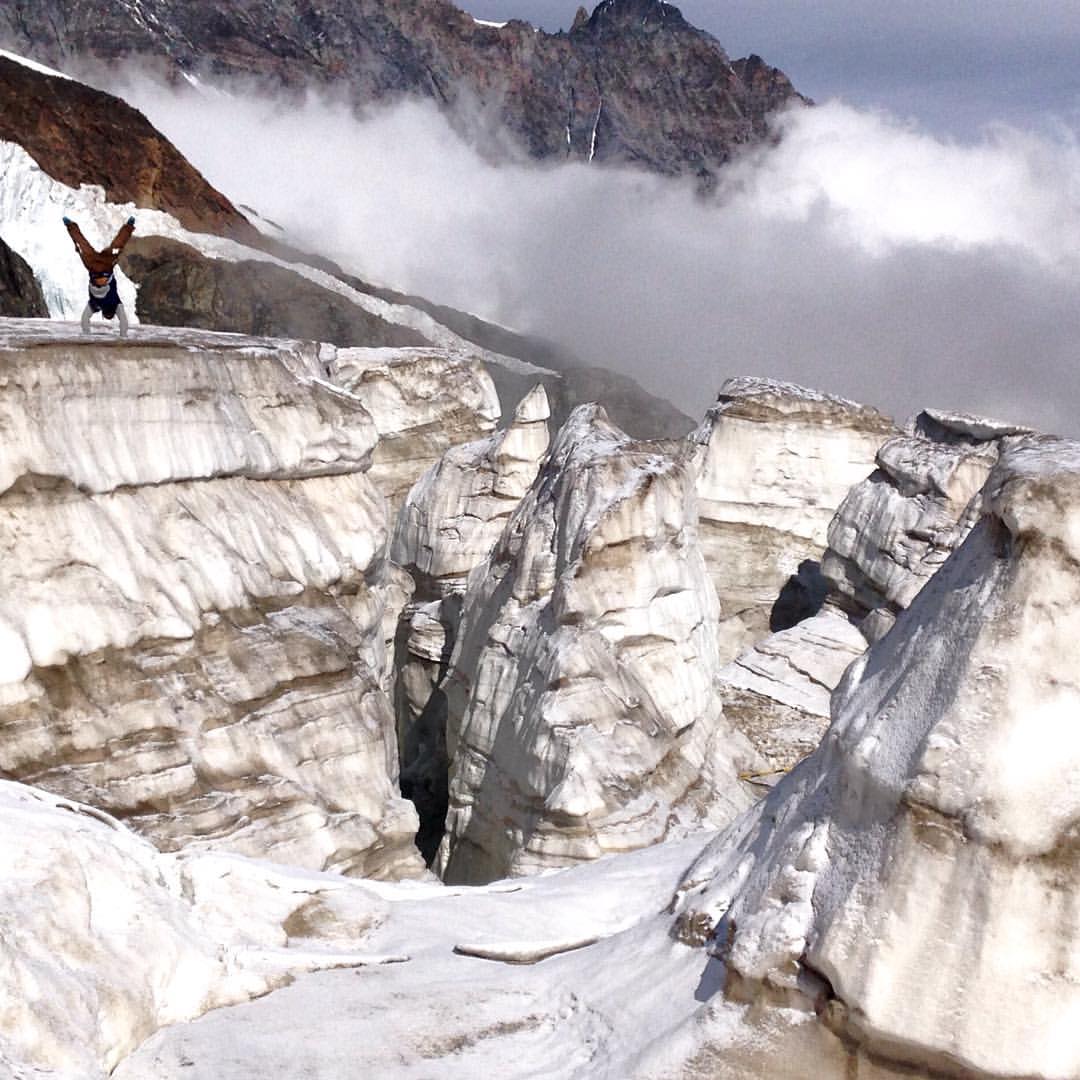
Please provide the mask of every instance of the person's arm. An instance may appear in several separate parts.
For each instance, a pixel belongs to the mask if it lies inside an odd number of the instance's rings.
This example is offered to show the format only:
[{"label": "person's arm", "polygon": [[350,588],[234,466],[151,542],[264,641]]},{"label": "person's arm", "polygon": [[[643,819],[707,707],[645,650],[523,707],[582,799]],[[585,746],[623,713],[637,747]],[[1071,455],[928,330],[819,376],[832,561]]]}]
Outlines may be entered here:
[{"label": "person's arm", "polygon": [[96,257],[97,253],[82,233],[78,224],[74,220],[64,217],[64,224],[85,266],[90,269],[89,259]]},{"label": "person's arm", "polygon": [[127,221],[121,228],[111,242],[108,249],[110,255],[115,257],[118,256],[130,238],[135,228],[135,221],[134,217],[130,217]]}]

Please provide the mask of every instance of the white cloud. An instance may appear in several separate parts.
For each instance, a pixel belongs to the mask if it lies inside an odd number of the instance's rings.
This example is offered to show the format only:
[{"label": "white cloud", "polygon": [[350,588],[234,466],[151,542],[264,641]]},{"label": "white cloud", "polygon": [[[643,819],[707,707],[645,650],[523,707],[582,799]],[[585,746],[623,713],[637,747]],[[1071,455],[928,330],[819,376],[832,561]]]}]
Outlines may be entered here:
[{"label": "white cloud", "polygon": [[226,194],[282,224],[300,245],[329,254],[360,275],[562,341],[586,360],[625,371],[698,415],[728,374],[753,373],[792,379],[875,403],[902,417],[924,404],[990,413],[1073,434],[1080,433],[1080,169],[1080,151],[1071,136],[1043,137],[998,127],[970,146],[943,141],[887,118],[832,104],[790,115],[780,145],[748,157],[729,171],[721,199],[703,203],[687,185],[639,173],[576,166],[491,165],[458,138],[432,108],[411,103],[356,119],[345,107],[316,101],[294,108],[217,95],[174,95],[143,85],[128,94]]}]

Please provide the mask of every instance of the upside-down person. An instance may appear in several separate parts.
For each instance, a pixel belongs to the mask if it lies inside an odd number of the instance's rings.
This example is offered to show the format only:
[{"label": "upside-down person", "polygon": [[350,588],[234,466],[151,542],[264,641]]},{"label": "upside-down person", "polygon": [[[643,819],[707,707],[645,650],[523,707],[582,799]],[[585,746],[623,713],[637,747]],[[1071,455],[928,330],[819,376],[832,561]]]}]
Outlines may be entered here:
[{"label": "upside-down person", "polygon": [[130,217],[108,246],[100,251],[93,248],[87,240],[76,222],[64,216],[63,221],[89,274],[89,295],[87,305],[81,316],[82,333],[90,334],[90,320],[93,313],[99,312],[107,321],[118,315],[120,336],[126,336],[129,324],[124,307],[118,295],[115,268],[121,252],[133,233],[135,225],[135,217]]}]

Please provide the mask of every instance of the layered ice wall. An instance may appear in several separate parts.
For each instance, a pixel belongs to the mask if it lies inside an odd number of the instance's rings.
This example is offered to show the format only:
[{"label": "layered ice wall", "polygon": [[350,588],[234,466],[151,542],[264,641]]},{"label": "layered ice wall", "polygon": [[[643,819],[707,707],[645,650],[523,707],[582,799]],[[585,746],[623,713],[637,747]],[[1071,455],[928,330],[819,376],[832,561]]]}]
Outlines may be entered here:
[{"label": "layered ice wall", "polygon": [[927,409],[916,417],[907,432],[885,441],[876,455],[877,469],[847,494],[828,530],[829,545],[821,564],[833,598],[858,621],[868,640],[877,640],[962,541],[979,516],[981,488],[1004,446],[1030,429],[983,418]]},{"label": "layered ice wall", "polygon": [[684,936],[707,929],[727,969],[727,992],[740,998],[813,1006],[837,1033],[878,1059],[960,1075],[1063,1078],[1080,1074],[1080,1048],[1075,1021],[1080,1009],[1080,927],[1075,900],[1078,884],[1077,823],[1080,818],[1080,748],[1075,721],[1080,699],[1075,657],[1080,621],[1080,445],[1031,436],[1006,447],[984,486],[978,521],[962,544],[899,617],[893,630],[850,668],[835,697],[833,723],[821,747],[692,868],[682,888],[680,926]]},{"label": "layered ice wall", "polygon": [[502,411],[493,380],[475,352],[464,354],[436,348],[337,348],[329,366],[332,380],[361,402],[372,417],[378,434],[370,471],[371,478],[389,501],[393,519],[413,484],[450,449],[492,433]]},{"label": "layered ice wall", "polygon": [[450,806],[439,862],[448,881],[477,881],[530,872],[652,844],[690,829],[724,824],[751,801],[737,776],[759,764],[748,743],[723,720],[716,684],[718,607],[699,547],[694,472],[658,444],[634,443],[611,424],[598,406],[581,406],[563,427],[535,483],[508,522],[489,560],[470,574],[458,640],[445,684],[449,704]]},{"label": "layered ice wall", "polygon": [[519,404],[509,425],[486,438],[454,447],[422,476],[409,492],[404,506],[397,518],[390,554],[396,565],[406,568],[416,582],[413,600],[403,611],[397,633],[395,702],[402,767],[402,791],[416,803],[421,819],[420,849],[430,859],[441,840],[447,802],[446,697],[443,685],[457,634],[462,602],[470,572],[486,560],[510,517],[534,481],[549,446],[549,405],[544,385],[537,385]]},{"label": "layered ice wall", "polygon": [[820,577],[818,564],[824,552],[830,520],[850,488],[873,470],[877,450],[896,430],[890,420],[873,408],[790,384],[755,378],[738,378],[725,382],[718,399],[693,437],[693,463],[698,475],[702,547],[720,602],[723,617],[720,641],[723,659],[728,661],[772,630],[784,629],[811,612],[813,605],[800,612],[797,599],[786,612],[781,594],[791,578],[793,587],[813,592]]},{"label": "layered ice wall", "polygon": [[[876,452],[876,469],[849,490],[828,527],[828,544],[816,574],[819,594],[826,601],[818,613],[751,644],[723,670],[725,712],[767,757],[777,771],[761,780],[769,782],[816,746],[830,719],[830,695],[846,668],[865,649],[867,641],[879,639],[964,538],[980,515],[980,489],[1002,448],[1029,430],[991,419],[927,409],[914,418],[906,432],[889,437]],[[786,588],[795,598],[806,574],[799,574]]]},{"label": "layered ice wall", "polygon": [[0,768],[7,775],[118,814],[162,848],[218,847],[309,866],[382,877],[422,871],[413,843],[416,815],[396,790],[397,759],[391,710],[383,688],[389,581],[386,504],[365,473],[377,440],[376,425],[358,400],[323,383],[318,351],[312,346],[192,332],[135,330],[129,339],[83,338],[62,325],[11,321],[0,335],[0,414],[7,434],[0,449],[0,637],[4,661],[0,673]]}]

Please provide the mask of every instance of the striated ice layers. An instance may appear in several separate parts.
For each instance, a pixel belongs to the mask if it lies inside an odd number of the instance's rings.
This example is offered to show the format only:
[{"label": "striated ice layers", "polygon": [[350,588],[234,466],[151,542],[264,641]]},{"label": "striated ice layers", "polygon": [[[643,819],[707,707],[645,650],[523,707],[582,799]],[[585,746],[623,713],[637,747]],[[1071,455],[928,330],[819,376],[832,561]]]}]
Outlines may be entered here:
[{"label": "striated ice layers", "polygon": [[470,575],[456,643],[444,685],[448,703],[449,812],[438,864],[448,881],[478,881],[535,871],[651,844],[694,828],[724,824],[751,801],[738,776],[760,764],[748,742],[723,719],[718,690],[717,603],[698,543],[695,474],[685,463],[664,453],[660,444],[633,443],[595,406],[580,406],[559,433],[541,473],[508,522],[489,560]]},{"label": "striated ice layers", "polygon": [[[0,767],[5,774],[120,815],[163,849],[215,847],[307,866],[375,876],[420,874],[415,811],[397,792],[397,751],[392,712],[384,690],[388,666],[386,638],[405,596],[387,557],[387,505],[367,473],[382,444],[379,424],[405,431],[438,426],[442,443],[472,436],[487,423],[462,386],[490,413],[491,381],[470,362],[441,355],[379,358],[365,369],[397,393],[400,407],[389,417],[325,382],[326,347],[186,331],[137,329],[127,341],[81,337],[60,324],[8,321],[0,338],[0,545],[6,557],[0,563]],[[392,484],[414,479],[442,449],[414,446],[410,465],[399,463]]]},{"label": "striated ice layers", "polygon": [[[868,610],[839,586],[821,614],[762,640],[725,669],[718,646],[720,611],[698,538],[698,476],[685,450],[630,440],[592,406],[578,411],[548,452],[543,395],[528,399],[505,432],[488,432],[484,383],[465,360],[407,355],[362,358],[369,398],[327,385],[338,356],[306,345],[140,328],[122,345],[73,339],[65,328],[6,324],[0,340],[0,416],[9,435],[0,451],[4,656],[0,700],[4,773],[53,790],[0,786],[4,964],[0,966],[0,1067],[17,1077],[240,1078],[318,1071],[320,1075],[779,1078],[922,1075],[1063,1080],[1080,1075],[1076,828],[1080,807],[1074,644],[1080,630],[1080,446],[931,413],[877,455],[882,477],[855,488],[837,520],[855,529],[854,499],[885,495],[852,551],[850,581],[909,547],[913,571],[885,580]],[[352,881],[317,868],[395,877],[423,872],[410,838],[416,817],[393,788],[397,760],[385,645],[408,591],[387,560],[387,503],[370,478],[380,441],[416,431],[415,445],[388,449],[387,495],[458,440],[412,489],[394,546],[423,591],[402,624],[413,656],[446,667],[452,761],[449,830],[440,856],[450,878],[473,880],[558,867],[653,843],[646,851],[484,889]],[[842,678],[825,742],[755,807],[741,779],[762,762],[720,709],[735,687],[816,716],[839,669],[862,648],[852,621],[883,607],[896,624]],[[442,603],[463,603],[459,641],[448,657]],[[112,810],[164,849],[162,853],[72,797]],[[797,744],[765,729],[756,744],[776,756]],[[943,523],[921,558],[919,520]],[[307,871],[237,857],[236,851],[307,865]],[[454,412],[462,386],[476,406]]]},{"label": "striated ice layers", "polygon": [[799,1002],[816,1008],[833,1030],[884,1060],[941,1070],[943,1074],[1066,1078],[1080,1073],[1076,1018],[1080,1013],[1080,927],[1075,900],[1078,885],[1077,822],[1080,818],[1080,746],[1075,721],[1080,698],[1074,651],[1080,625],[1080,445],[1031,437],[1007,446],[984,487],[978,521],[963,544],[899,616],[892,631],[850,668],[833,701],[833,723],[820,749],[714,846],[688,874],[681,901],[683,934],[713,926],[714,949],[727,966],[727,990],[739,998]]},{"label": "striated ice layers", "polygon": [[811,611],[785,611],[779,596],[790,578],[808,578],[807,586],[814,588],[831,518],[851,487],[873,471],[876,452],[884,440],[897,432],[889,419],[873,408],[790,384],[755,378],[737,378],[726,381],[719,398],[692,439],[700,509],[700,543],[721,604],[720,652],[726,662],[772,630],[787,628]]}]

